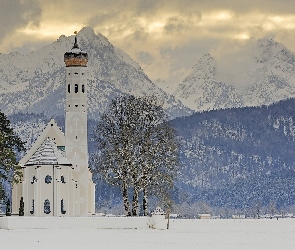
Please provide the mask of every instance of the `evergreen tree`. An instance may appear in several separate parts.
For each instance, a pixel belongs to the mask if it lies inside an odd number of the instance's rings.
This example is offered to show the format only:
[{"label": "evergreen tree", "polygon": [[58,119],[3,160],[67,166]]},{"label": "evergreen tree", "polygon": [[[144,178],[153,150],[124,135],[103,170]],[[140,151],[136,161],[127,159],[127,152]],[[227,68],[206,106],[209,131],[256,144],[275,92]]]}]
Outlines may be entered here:
[{"label": "evergreen tree", "polygon": [[21,197],[20,202],[19,212],[19,216],[24,216],[24,204],[23,197]]},{"label": "evergreen tree", "polygon": [[5,215],[7,216],[11,216],[11,206],[9,198],[6,203],[6,211]]},{"label": "evergreen tree", "polygon": [[[118,97],[112,101],[107,111],[102,116],[95,130],[94,139],[97,145],[97,153],[92,156],[92,170],[101,174],[106,181],[115,185],[120,185],[126,214],[135,216],[138,215],[139,192],[143,192],[144,201],[143,202],[145,214],[147,214],[147,201],[148,195],[154,195],[167,200],[171,189],[178,164],[178,146],[174,131],[167,121],[167,117],[162,107],[154,96],[141,98],[130,95]],[[128,197],[128,189],[133,188],[132,210],[130,210],[130,205]]]},{"label": "evergreen tree", "polygon": [[13,130],[10,125],[10,122],[4,114],[0,111],[0,195],[1,195],[0,199],[4,199],[3,182],[8,182],[11,184],[18,182],[21,176],[21,168],[18,163],[16,157],[16,151],[20,152],[20,151],[24,150],[24,144],[19,137],[14,134]]},{"label": "evergreen tree", "polygon": [[0,183],[0,200],[5,196],[5,192],[1,182]]}]

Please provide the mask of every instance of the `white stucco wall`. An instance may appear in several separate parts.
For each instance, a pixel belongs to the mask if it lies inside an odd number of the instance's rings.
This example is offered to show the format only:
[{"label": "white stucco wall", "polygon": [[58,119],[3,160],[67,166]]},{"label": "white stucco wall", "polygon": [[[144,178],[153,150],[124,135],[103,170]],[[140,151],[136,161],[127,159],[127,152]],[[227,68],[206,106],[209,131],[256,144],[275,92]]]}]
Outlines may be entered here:
[{"label": "white stucco wall", "polygon": [[[74,208],[76,201],[76,187],[75,183],[72,178],[72,170],[71,166],[47,165],[40,166],[29,166],[24,169],[24,174],[25,180],[22,184],[22,197],[24,197],[24,204],[25,216],[42,216],[40,217],[49,216],[74,216]],[[50,202],[50,208],[51,212],[48,214],[44,213],[44,203],[47,198]],[[52,178],[51,183],[46,183],[44,178],[48,175]],[[64,209],[65,213],[61,213],[61,200],[65,201],[64,202]],[[34,199],[34,213],[29,212],[32,211],[32,202]],[[32,184],[34,175],[36,179]],[[64,178],[64,184],[62,181],[62,175]]]}]

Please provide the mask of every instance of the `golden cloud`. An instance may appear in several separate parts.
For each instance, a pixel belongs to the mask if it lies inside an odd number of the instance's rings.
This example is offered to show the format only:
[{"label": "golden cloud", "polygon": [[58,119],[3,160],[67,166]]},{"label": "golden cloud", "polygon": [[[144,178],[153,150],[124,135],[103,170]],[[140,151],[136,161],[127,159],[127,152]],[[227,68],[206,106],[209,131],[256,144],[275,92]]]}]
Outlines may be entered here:
[{"label": "golden cloud", "polygon": [[[0,42],[0,52],[6,52],[22,46],[28,42],[37,44],[46,41],[54,41],[61,35],[72,35],[75,30],[79,30],[84,26],[90,26],[107,37],[113,44],[123,50],[140,63],[148,75],[152,78],[169,78],[172,74],[171,69],[175,70],[177,64],[182,69],[180,61],[181,53],[190,53],[195,60],[191,65],[195,63],[202,52],[200,48],[214,50],[208,46],[215,46],[219,43],[234,40],[247,40],[253,38],[260,38],[267,35],[272,34],[280,41],[293,48],[294,41],[295,17],[292,11],[295,7],[295,2],[282,3],[278,1],[258,1],[224,0],[215,2],[199,0],[185,0],[181,1],[175,0],[128,0],[124,1],[110,0],[106,3],[102,0],[78,0],[53,0],[49,1],[38,0],[39,7],[42,11],[38,11],[38,25],[33,25],[37,23],[32,19],[21,26],[14,26]],[[141,56],[145,53],[153,59],[147,63]],[[165,49],[171,51],[167,54],[161,52]],[[30,0],[31,4],[37,0]]]}]

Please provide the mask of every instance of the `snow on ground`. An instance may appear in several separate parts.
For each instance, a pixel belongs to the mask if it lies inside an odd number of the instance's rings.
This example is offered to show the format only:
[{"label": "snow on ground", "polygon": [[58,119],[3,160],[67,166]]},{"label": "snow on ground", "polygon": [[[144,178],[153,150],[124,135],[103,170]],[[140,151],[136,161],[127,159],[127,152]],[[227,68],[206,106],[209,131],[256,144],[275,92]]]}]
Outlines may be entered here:
[{"label": "snow on ground", "polygon": [[116,229],[46,229],[6,230],[0,229],[0,250],[37,249],[58,249],[67,250],[92,249],[115,250],[120,249],[125,250],[164,250],[162,249],[174,250],[178,249],[185,250],[196,249],[203,250],[251,250],[274,250],[272,249],[284,250],[295,249],[295,219],[281,219],[277,220],[271,219],[252,220],[248,219],[244,220],[170,220],[170,230],[140,229]]}]

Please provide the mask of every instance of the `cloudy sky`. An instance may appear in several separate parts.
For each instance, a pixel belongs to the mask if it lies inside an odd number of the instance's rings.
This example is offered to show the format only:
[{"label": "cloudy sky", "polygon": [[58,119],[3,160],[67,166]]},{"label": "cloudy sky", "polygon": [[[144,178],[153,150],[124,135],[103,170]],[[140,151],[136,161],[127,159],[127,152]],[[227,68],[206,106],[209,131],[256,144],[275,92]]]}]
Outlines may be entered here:
[{"label": "cloudy sky", "polygon": [[112,44],[122,49],[141,65],[150,78],[154,80],[158,78],[173,80],[186,75],[190,69],[204,53],[208,52],[217,57],[221,54],[228,53],[256,40],[263,37],[270,37],[283,44],[295,52],[295,0],[163,0],[10,0],[0,0],[1,5],[0,12],[0,53],[7,53],[13,51],[19,51],[23,53],[54,41],[61,35],[72,35],[75,30],[79,30],[84,26],[89,26],[107,37]]}]

